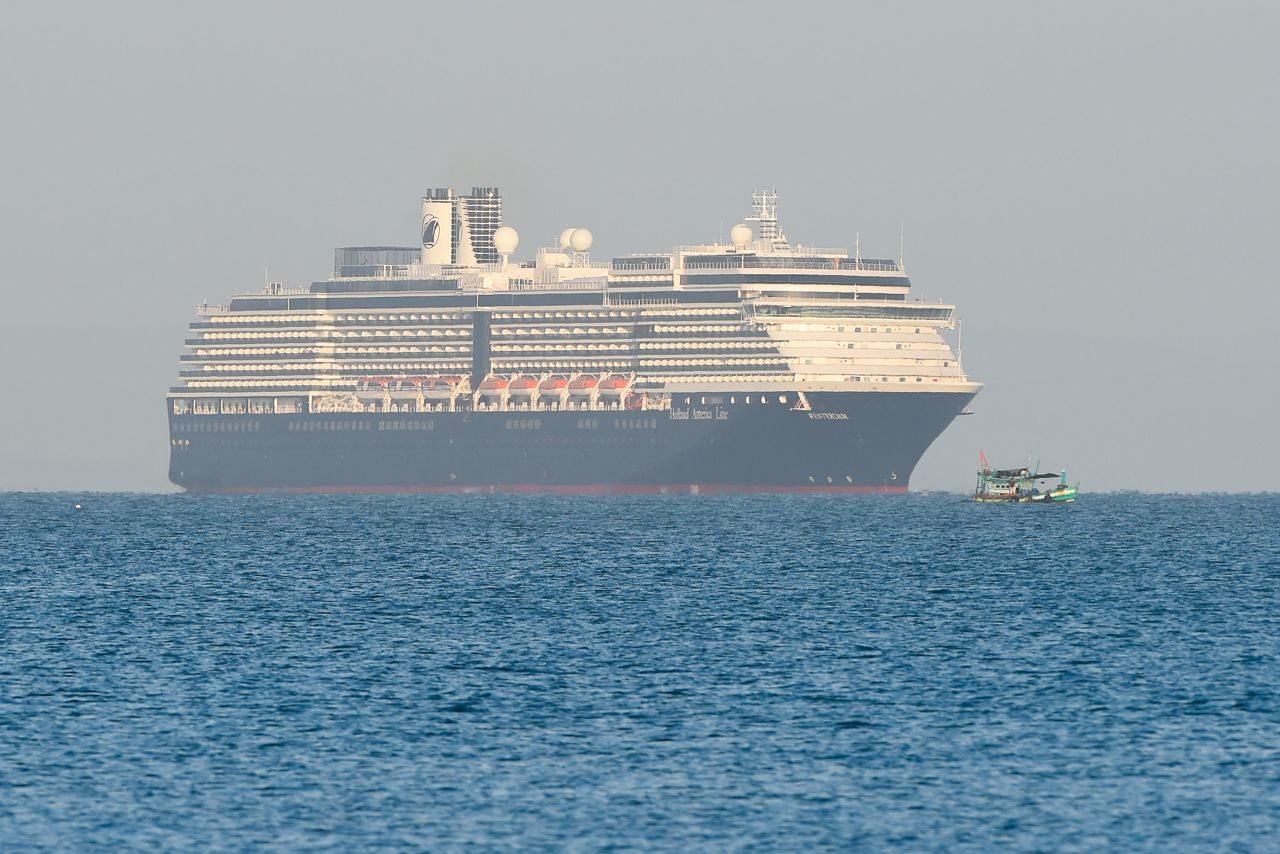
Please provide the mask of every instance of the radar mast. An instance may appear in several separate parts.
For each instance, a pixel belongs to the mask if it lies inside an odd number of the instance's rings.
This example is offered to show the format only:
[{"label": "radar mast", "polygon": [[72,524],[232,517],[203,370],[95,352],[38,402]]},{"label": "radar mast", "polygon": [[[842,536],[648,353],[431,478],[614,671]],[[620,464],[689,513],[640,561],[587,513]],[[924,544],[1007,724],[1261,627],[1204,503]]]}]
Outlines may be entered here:
[{"label": "radar mast", "polygon": [[747,221],[760,223],[760,240],[768,242],[773,250],[782,251],[789,249],[789,244],[779,225],[777,217],[777,194],[775,190],[753,191],[753,203],[754,215],[747,218]]}]

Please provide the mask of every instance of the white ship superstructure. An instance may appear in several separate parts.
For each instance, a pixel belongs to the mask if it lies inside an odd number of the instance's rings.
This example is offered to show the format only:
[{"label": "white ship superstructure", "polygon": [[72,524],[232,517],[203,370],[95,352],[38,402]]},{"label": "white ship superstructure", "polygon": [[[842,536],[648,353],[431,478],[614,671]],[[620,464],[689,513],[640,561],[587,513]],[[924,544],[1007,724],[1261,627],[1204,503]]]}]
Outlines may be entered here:
[{"label": "white ship superstructure", "polygon": [[[382,409],[393,391],[392,406],[415,408],[420,384],[457,389],[449,404],[477,395],[480,385],[555,377],[625,377],[630,386],[653,393],[716,390],[772,392],[823,390],[977,391],[942,332],[954,328],[953,305],[909,300],[909,283],[900,261],[852,257],[847,251],[788,245],[776,220],[776,195],[756,193],[757,236],[745,225],[734,226],[731,243],[680,247],[669,253],[620,256],[604,267],[591,261],[592,236],[584,229],[566,229],[557,247],[538,249],[532,262],[514,263],[515,234],[501,225],[501,201],[495,188],[477,188],[469,198],[437,189],[424,198],[424,243],[421,248],[357,247],[338,249],[333,277],[304,291],[272,285],[264,293],[238,295],[229,307],[202,308],[182,361],[182,385],[171,392],[175,410],[300,411],[313,407]],[[497,395],[472,403],[527,407],[532,401]],[[559,407],[559,395],[539,395],[541,407]],[[476,334],[488,338],[476,353]]]},{"label": "white ship superstructure", "polygon": [[[659,421],[725,421],[718,431],[678,426],[652,434],[648,452],[626,439],[627,453],[580,472],[529,467],[530,484],[646,484],[689,456],[720,444],[704,463],[728,449],[805,433],[796,420],[776,424],[756,411],[768,407],[822,421],[860,419],[847,454],[838,443],[821,451],[845,460],[834,473],[804,474],[809,483],[897,489],[928,444],[978,390],[943,334],[955,328],[953,305],[913,300],[901,260],[865,259],[859,253],[791,244],[778,223],[776,193],[757,191],[750,223],[732,227],[729,242],[678,247],[670,252],[624,255],[600,265],[590,255],[594,237],[587,228],[566,228],[556,243],[517,260],[518,234],[503,223],[498,188],[476,186],[468,196],[437,188],[422,198],[420,245],[338,248],[333,275],[302,290],[271,284],[263,292],[238,294],[228,306],[202,306],[181,359],[180,384],[169,391],[175,481],[194,488],[236,488],[239,481],[268,478],[257,471],[231,477],[229,469],[249,465],[231,451],[206,459],[193,452],[193,434],[211,448],[236,446],[233,439],[206,441],[205,433],[303,433],[455,430],[449,452],[516,454],[511,463],[467,470],[477,486],[506,483],[503,466],[532,466],[531,447],[552,455],[584,440],[577,432],[604,424],[657,431]],[[377,441],[341,453],[342,460],[368,453],[362,470],[336,473],[334,488],[406,477],[376,453]],[[321,488],[309,466],[331,452],[314,449],[254,488]],[[269,450],[294,455],[303,440],[242,440],[262,466],[274,466]],[[800,475],[802,452],[792,449],[761,487],[783,486]],[[548,416],[450,421],[392,416],[546,414]],[[726,485],[748,475],[710,467],[702,483]],[[555,413],[646,413],[641,417],[560,419]],[[444,478],[443,470],[424,469],[405,488]],[[488,429],[530,432],[508,442]],[[902,419],[914,419],[895,440],[888,439]]]}]

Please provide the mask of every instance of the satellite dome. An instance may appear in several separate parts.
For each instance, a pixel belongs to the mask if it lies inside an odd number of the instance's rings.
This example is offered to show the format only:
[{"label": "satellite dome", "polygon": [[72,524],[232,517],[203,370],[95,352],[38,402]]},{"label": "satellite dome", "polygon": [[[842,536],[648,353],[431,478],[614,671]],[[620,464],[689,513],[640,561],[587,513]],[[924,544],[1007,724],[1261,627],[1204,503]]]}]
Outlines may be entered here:
[{"label": "satellite dome", "polygon": [[568,249],[570,247],[571,237],[576,228],[571,227],[563,230],[560,235],[559,240],[559,245],[562,250]]},{"label": "satellite dome", "polygon": [[509,226],[502,226],[495,230],[493,234],[493,241],[495,249],[500,255],[509,255],[513,253],[518,246],[519,240],[517,231],[513,228]]},{"label": "satellite dome", "polygon": [[752,240],[752,231],[748,225],[740,223],[732,227],[730,234],[730,238],[733,245],[740,248],[746,246]]},{"label": "satellite dome", "polygon": [[589,250],[593,241],[593,235],[587,228],[575,228],[570,235],[570,244],[575,252],[585,252]]}]

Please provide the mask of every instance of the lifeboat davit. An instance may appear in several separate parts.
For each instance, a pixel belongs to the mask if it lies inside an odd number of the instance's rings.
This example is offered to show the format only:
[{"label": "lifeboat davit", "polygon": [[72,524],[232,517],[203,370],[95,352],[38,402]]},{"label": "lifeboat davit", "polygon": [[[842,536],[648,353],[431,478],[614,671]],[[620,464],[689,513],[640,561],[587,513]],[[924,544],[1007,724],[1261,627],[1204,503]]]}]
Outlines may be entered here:
[{"label": "lifeboat davit", "polygon": [[629,381],[626,377],[619,375],[613,375],[605,379],[599,383],[599,389],[602,394],[616,396],[620,395],[625,388],[629,385]]},{"label": "lifeboat davit", "polygon": [[436,376],[423,379],[423,387],[428,390],[439,391],[446,391],[451,390],[460,382],[460,377],[456,376]]},{"label": "lifeboat davit", "polygon": [[510,382],[508,390],[511,394],[521,396],[530,396],[538,387],[538,382],[536,378],[528,376],[521,376]]},{"label": "lifeboat davit", "polygon": [[579,376],[568,383],[568,390],[571,395],[588,395],[595,391],[599,383],[599,379],[595,376]]},{"label": "lifeboat davit", "polygon": [[543,394],[559,394],[568,386],[568,381],[564,376],[555,375],[543,380],[539,387],[539,392]]},{"label": "lifeboat davit", "polygon": [[501,377],[491,376],[483,381],[480,385],[478,391],[482,394],[496,395],[506,391],[511,381],[505,377]]}]

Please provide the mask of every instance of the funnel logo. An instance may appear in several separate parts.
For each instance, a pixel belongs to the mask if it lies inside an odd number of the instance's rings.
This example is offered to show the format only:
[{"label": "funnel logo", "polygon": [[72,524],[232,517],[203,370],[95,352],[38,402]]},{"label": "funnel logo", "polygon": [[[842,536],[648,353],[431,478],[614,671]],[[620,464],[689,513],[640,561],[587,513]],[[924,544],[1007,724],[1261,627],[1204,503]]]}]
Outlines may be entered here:
[{"label": "funnel logo", "polygon": [[424,217],[422,225],[422,244],[424,249],[430,249],[434,247],[438,240],[440,228],[439,222],[436,216],[429,214]]}]

